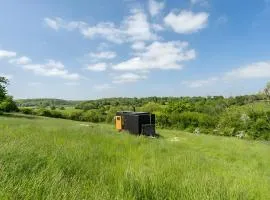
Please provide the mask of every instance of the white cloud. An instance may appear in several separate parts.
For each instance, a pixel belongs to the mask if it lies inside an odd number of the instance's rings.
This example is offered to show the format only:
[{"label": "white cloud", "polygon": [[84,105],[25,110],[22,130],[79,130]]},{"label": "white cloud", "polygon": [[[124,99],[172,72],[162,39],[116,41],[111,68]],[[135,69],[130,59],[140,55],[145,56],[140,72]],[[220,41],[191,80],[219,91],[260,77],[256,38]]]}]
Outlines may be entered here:
[{"label": "white cloud", "polygon": [[60,22],[59,19],[61,18],[52,19],[50,18],[45,18],[44,21],[46,25],[55,30],[58,30],[61,26],[60,27]]},{"label": "white cloud", "polygon": [[88,65],[87,68],[88,70],[93,71],[99,72],[104,71],[106,70],[107,66],[107,64],[105,63],[96,63],[98,64]]},{"label": "white cloud", "polygon": [[142,9],[132,9],[130,15],[126,17],[120,24],[119,27],[112,22],[101,22],[96,24],[92,26],[84,22],[80,21],[74,21],[68,22],[59,17],[53,18],[45,18],[44,21],[47,26],[55,30],[59,30],[61,28],[70,31],[74,30],[78,30],[83,36],[90,39],[99,38],[103,38],[111,42],[119,44],[126,42],[135,41],[140,40],[138,41],[155,40],[158,38],[152,31],[151,25],[148,21],[147,16]]},{"label": "white cloud", "polygon": [[171,27],[175,32],[183,34],[188,34],[199,31],[200,30],[206,27],[207,25],[209,14],[204,12],[196,13],[194,13],[190,11],[186,11],[184,10],[177,14],[173,12],[169,13],[164,19],[165,24]]},{"label": "white cloud", "polygon": [[124,42],[125,38],[125,36],[123,32],[114,25],[114,23],[110,22],[103,22],[101,23],[100,23],[95,26],[90,26],[82,28],[80,28],[80,32],[86,37],[90,39],[94,38],[95,37],[102,37],[106,39],[111,42],[118,43],[120,44]]},{"label": "white cloud", "polygon": [[25,65],[31,63],[32,60],[29,58],[25,56],[22,56],[22,57],[14,59],[11,59],[9,62],[13,64],[21,65]]},{"label": "white cloud", "polygon": [[102,91],[106,90],[111,89],[114,87],[109,84],[102,84],[100,85],[95,85],[92,87],[96,90]]},{"label": "white cloud", "polygon": [[153,30],[157,32],[164,31],[165,29],[162,25],[158,24],[152,24],[152,26]]},{"label": "white cloud", "polygon": [[203,80],[186,81],[183,81],[182,84],[184,84],[191,88],[198,88],[208,86],[212,84],[213,84],[219,80],[218,77],[211,77],[211,78]]},{"label": "white cloud", "polygon": [[234,69],[231,71],[227,72],[222,75],[218,77],[211,77],[207,79],[202,80],[184,81],[181,83],[193,88],[198,88],[212,85],[213,84],[220,80],[227,81],[247,79],[249,79],[270,78],[270,62],[258,62],[252,64]]},{"label": "white cloud", "polygon": [[49,27],[57,31],[58,30],[61,28],[66,29],[70,31],[76,29],[81,29],[86,27],[88,25],[84,22],[79,21],[75,21],[67,22],[61,18],[57,17],[53,18],[44,18],[44,23]]},{"label": "white cloud", "polygon": [[119,76],[115,76],[113,79],[113,83],[128,83],[137,82],[137,81],[146,79],[147,77],[146,75],[131,73],[124,73],[126,74],[122,74]]},{"label": "white cloud", "polygon": [[108,51],[103,51],[105,52],[91,53],[89,55],[90,57],[96,59],[112,59],[116,57],[118,55],[114,52]]},{"label": "white cloud", "polygon": [[9,80],[13,79],[14,77],[14,76],[10,74],[6,74],[0,73],[0,77],[4,77],[8,79]]},{"label": "white cloud", "polygon": [[197,4],[201,6],[209,6],[209,2],[206,0],[190,0],[191,4],[193,5]]},{"label": "white cloud", "polygon": [[165,3],[163,2],[159,2],[155,0],[149,0],[149,6],[148,4],[149,8],[149,11],[151,15],[151,16],[155,16],[159,14],[161,11],[162,10],[164,9],[165,5]]},{"label": "white cloud", "polygon": [[264,78],[270,78],[270,62],[258,62],[249,65],[238,68],[226,73],[225,72],[224,78],[225,80],[230,79],[245,79]]},{"label": "white cloud", "polygon": [[60,28],[68,30],[68,31],[77,30],[85,37],[91,39],[98,37],[104,38],[111,42],[118,43],[123,43],[125,38],[124,34],[121,30],[116,27],[114,23],[110,22],[102,22],[97,24],[93,26],[91,26],[84,22],[80,21],[74,21],[68,22],[62,19],[62,18],[57,17],[55,18],[45,18],[44,21],[47,26],[55,30],[59,30]]},{"label": "white cloud", "polygon": [[147,16],[142,10],[138,9],[135,9],[131,11],[131,13],[132,15],[128,17],[124,20],[123,27],[124,32],[126,33],[131,41],[139,41],[156,40],[158,37],[151,31],[151,27],[148,21]]},{"label": "white cloud", "polygon": [[155,42],[148,46],[141,52],[137,53],[136,56],[128,60],[113,66],[113,69],[118,70],[129,71],[157,69],[164,69],[162,70],[171,69],[182,69],[182,62],[191,60],[196,58],[196,52],[192,49],[188,49],[188,42],[173,41],[175,42],[165,42],[163,43],[159,42]]},{"label": "white cloud", "polygon": [[53,60],[49,60],[44,64],[33,64],[23,65],[23,67],[25,70],[29,70],[34,72],[36,74],[44,76],[53,77],[59,77],[65,79],[72,80],[76,80],[80,79],[80,78],[79,74],[75,73],[69,73],[68,70],[66,70],[64,65],[60,62],[58,62]]},{"label": "white cloud", "polygon": [[16,56],[16,52],[4,50],[0,50],[0,59],[3,58],[8,58],[15,57]]},{"label": "white cloud", "polygon": [[136,42],[132,44],[131,48],[135,50],[143,50],[145,47],[145,43],[143,42]]}]

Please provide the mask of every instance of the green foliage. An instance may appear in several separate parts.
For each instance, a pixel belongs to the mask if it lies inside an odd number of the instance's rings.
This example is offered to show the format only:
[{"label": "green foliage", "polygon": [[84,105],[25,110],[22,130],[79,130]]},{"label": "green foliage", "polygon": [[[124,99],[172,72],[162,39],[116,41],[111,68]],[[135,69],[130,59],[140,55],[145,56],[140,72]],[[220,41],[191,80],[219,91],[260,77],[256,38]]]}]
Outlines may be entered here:
[{"label": "green foliage", "polygon": [[156,112],[161,110],[161,105],[157,103],[153,102],[150,102],[146,104],[141,107],[140,110],[144,111],[145,112],[155,113]]},{"label": "green foliage", "polygon": [[158,139],[151,139],[143,137],[137,137],[115,131],[111,125],[101,124],[94,124],[57,119],[38,117],[29,119],[16,116],[16,118],[1,116],[0,122],[0,199],[98,199],[102,200],[121,199],[129,200],[142,199],[171,199],[192,200],[203,199],[226,200],[224,199],[265,200],[270,199],[269,187],[270,161],[269,157],[270,147],[268,143],[240,140],[234,138],[218,137],[207,135],[195,135],[173,130],[158,130],[162,136]]},{"label": "green foliage", "polygon": [[270,82],[268,82],[264,90],[264,94],[265,94],[268,100],[270,100]]},{"label": "green foliage", "polygon": [[69,119],[78,121],[101,122],[113,123],[115,115],[117,111],[132,111],[135,106],[136,111],[150,112],[156,114],[156,123],[159,128],[171,128],[185,130],[192,132],[198,127],[201,133],[212,134],[235,137],[243,134],[245,138],[256,139],[262,139],[269,138],[268,128],[258,129],[259,125],[254,125],[262,123],[260,119],[268,124],[270,117],[268,109],[270,105],[265,100],[265,95],[248,95],[241,96],[225,98],[221,96],[197,97],[158,97],[136,98],[110,98],[80,102],[74,107],[67,106],[69,101],[48,99],[38,99],[28,101],[24,100],[23,103],[28,105],[40,103],[40,106],[35,106],[31,108],[36,108],[32,113],[43,116]]},{"label": "green foliage", "polygon": [[36,110],[37,115],[42,116],[48,117],[52,117],[51,111],[47,109],[43,108],[38,108],[40,109]]},{"label": "green foliage", "polygon": [[7,93],[7,91],[6,87],[8,83],[8,81],[5,77],[1,77],[0,75],[0,102],[6,97]]},{"label": "green foliage", "polygon": [[95,123],[102,122],[105,120],[104,116],[100,113],[96,111],[92,110],[93,111],[87,111],[82,114],[82,120],[84,121],[91,122]]},{"label": "green foliage", "polygon": [[209,127],[207,128],[213,127],[211,128],[215,127],[216,121],[216,119],[206,114],[195,112],[183,112],[179,114],[175,112],[173,112],[169,118],[170,124],[178,128],[185,129],[189,127],[195,128],[198,127]]},{"label": "green foliage", "polygon": [[269,139],[270,127],[270,105],[266,103],[261,103],[257,104],[252,104],[244,106],[234,106],[229,108],[221,115],[218,126],[220,130],[216,133],[228,136],[237,136],[240,132],[245,134],[247,137],[251,137],[253,139]]},{"label": "green foliage", "polygon": [[83,111],[79,110],[74,111],[70,112],[67,116],[68,116],[68,119],[79,121],[82,121],[82,117]]},{"label": "green foliage", "polygon": [[31,115],[35,114],[34,110],[30,108],[20,108],[19,111],[24,114],[28,114]]},{"label": "green foliage", "polygon": [[0,111],[7,112],[15,112],[19,111],[19,110],[15,102],[14,102],[12,97],[10,96],[6,96],[0,103]]},{"label": "green foliage", "polygon": [[44,108],[52,106],[75,106],[80,103],[82,102],[80,101],[70,101],[58,99],[19,99],[21,100],[16,100],[17,105],[20,107],[42,107]]},{"label": "green foliage", "polygon": [[113,123],[114,122],[114,118],[116,114],[117,110],[118,111],[123,109],[116,107],[112,107],[107,111],[106,115],[106,119],[104,120],[108,123]]},{"label": "green foliage", "polygon": [[6,87],[8,83],[8,80],[4,77],[0,77],[0,111],[1,113],[6,112],[14,112],[18,111],[18,108],[16,104],[11,96],[7,96],[7,91]]}]

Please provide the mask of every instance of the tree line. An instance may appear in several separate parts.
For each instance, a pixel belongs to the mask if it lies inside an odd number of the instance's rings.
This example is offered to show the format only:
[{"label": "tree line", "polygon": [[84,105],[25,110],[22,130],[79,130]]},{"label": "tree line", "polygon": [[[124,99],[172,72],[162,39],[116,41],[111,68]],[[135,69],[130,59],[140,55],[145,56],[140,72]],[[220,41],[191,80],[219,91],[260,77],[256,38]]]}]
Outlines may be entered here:
[{"label": "tree line", "polygon": [[[235,136],[252,139],[257,139],[270,140],[270,82],[261,93],[251,95],[239,96],[226,98],[222,96],[194,97],[156,97],[134,98],[109,98],[86,101],[68,101],[56,99],[39,99],[21,100],[17,101],[21,113],[50,117],[68,119],[80,121],[93,122],[113,123],[116,112],[122,110],[132,110],[148,112],[156,114],[157,127],[161,128],[185,130],[190,132],[197,133],[210,134],[226,136]],[[7,96],[6,86],[1,94],[5,94],[5,102],[14,102],[12,98]],[[2,85],[6,85],[8,80],[2,79],[5,80]],[[10,110],[16,110],[16,105]],[[1,111],[8,111],[8,109],[4,110]]]}]

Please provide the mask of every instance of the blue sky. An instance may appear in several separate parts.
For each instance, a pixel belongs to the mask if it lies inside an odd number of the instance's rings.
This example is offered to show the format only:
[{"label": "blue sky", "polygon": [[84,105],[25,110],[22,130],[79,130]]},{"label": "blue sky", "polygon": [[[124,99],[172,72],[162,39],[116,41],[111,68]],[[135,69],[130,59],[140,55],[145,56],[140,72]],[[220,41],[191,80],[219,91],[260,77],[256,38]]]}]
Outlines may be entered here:
[{"label": "blue sky", "polygon": [[16,98],[35,98],[40,97],[74,99],[95,99],[105,97],[128,96],[128,97],[161,96],[237,95],[254,93],[262,89],[270,77],[270,0],[264,0],[163,0],[83,0],[73,1],[57,0],[38,1],[30,0],[21,1],[9,0],[0,0],[0,76],[5,76],[10,79],[9,92]]}]

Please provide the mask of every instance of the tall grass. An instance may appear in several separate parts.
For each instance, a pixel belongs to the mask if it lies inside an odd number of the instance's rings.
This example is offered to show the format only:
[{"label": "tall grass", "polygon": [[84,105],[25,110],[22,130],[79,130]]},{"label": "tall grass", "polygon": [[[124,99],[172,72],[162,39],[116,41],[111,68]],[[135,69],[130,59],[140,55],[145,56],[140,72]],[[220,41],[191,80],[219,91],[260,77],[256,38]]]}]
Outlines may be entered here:
[{"label": "tall grass", "polygon": [[138,137],[123,133],[117,133],[112,126],[84,123],[57,119],[0,117],[0,199],[132,199],[251,199],[270,199],[270,144],[253,141],[244,141],[231,138],[189,134],[177,131],[160,131],[162,137],[158,139],[153,139],[142,137]]}]

